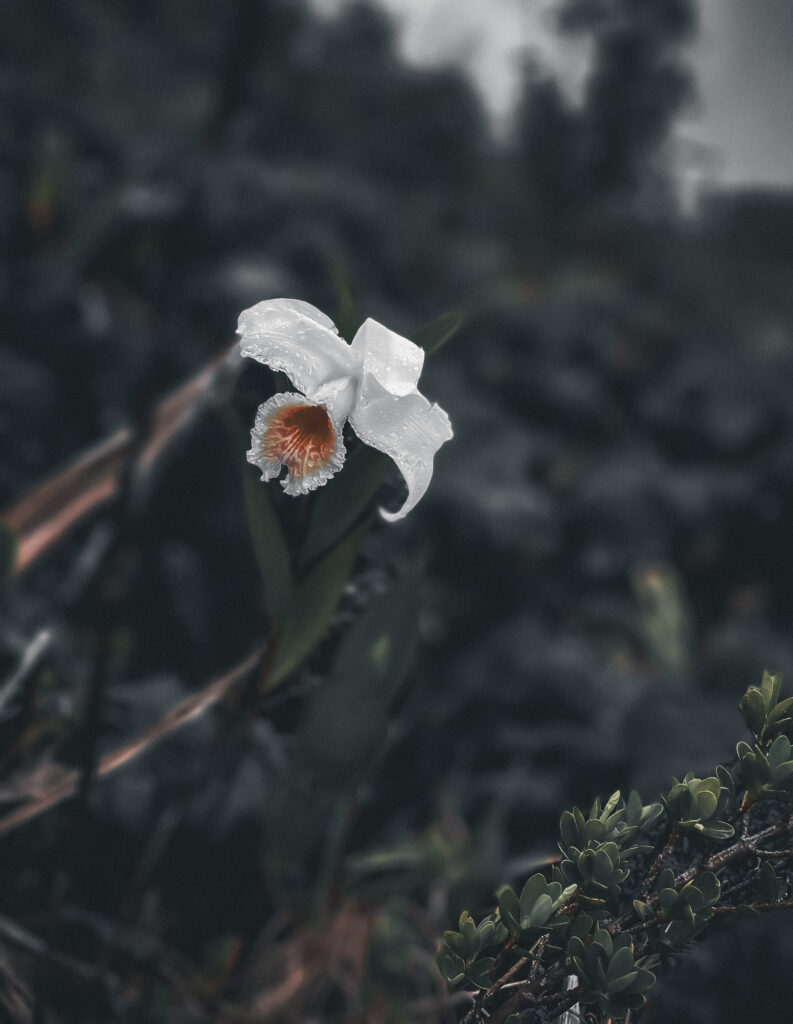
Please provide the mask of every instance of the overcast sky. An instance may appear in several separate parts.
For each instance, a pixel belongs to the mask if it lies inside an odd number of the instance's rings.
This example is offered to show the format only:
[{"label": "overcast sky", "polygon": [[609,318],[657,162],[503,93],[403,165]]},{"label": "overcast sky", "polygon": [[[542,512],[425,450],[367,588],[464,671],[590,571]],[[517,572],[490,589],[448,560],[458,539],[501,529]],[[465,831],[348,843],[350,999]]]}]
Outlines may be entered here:
[{"label": "overcast sky", "polygon": [[[678,131],[682,153],[705,148],[685,172],[693,181],[703,177],[724,184],[793,185],[793,0],[700,0],[702,30],[690,53],[699,92],[698,105],[681,120]],[[404,56],[423,64],[458,58],[470,69],[498,123],[504,125],[514,98],[520,65],[527,51],[535,50],[574,95],[586,72],[586,52],[558,39],[547,16],[554,0],[378,0],[396,18]],[[348,0],[314,0],[316,6],[327,11],[337,9]]]}]

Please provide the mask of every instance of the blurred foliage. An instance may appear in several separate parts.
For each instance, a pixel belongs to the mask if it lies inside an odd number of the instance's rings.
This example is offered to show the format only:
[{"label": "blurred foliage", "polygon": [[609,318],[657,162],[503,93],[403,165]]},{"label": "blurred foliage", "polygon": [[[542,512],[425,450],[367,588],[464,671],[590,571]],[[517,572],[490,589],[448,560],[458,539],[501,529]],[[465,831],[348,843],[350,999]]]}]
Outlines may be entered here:
[{"label": "blurred foliage", "polygon": [[[0,313],[0,500],[4,507],[85,446],[128,424],[141,430],[152,402],[230,344],[239,309],[268,296],[298,295],[350,324],[369,314],[433,348],[443,336],[415,333],[445,310],[469,310],[458,336],[427,363],[425,391],[450,412],[456,439],[439,454],[430,492],[402,527],[371,529],[376,505],[394,507],[399,478],[376,454],[352,443],[345,471],[306,501],[287,500],[277,487],[248,486],[239,426],[276,387],[265,367],[245,367],[229,411],[198,416],[144,480],[2,589],[0,720],[4,809],[45,788],[56,766],[81,763],[92,680],[104,681],[98,753],[114,749],[276,633],[284,640],[281,665],[240,699],[250,719],[225,702],[92,787],[89,800],[63,804],[1,839],[0,985],[21,1021],[34,991],[40,1018],[66,1022],[224,1019],[229,1004],[246,1006],[260,1021],[452,1019],[468,1003],[447,1004],[433,959],[436,936],[467,907],[487,906],[496,890],[538,873],[552,854],[559,810],[617,786],[657,791],[674,771],[693,769],[672,801],[685,822],[713,825],[711,768],[731,740],[733,698],[767,663],[793,674],[793,587],[789,573],[793,503],[793,197],[725,191],[704,196],[696,216],[680,215],[670,168],[672,123],[697,84],[683,56],[697,19],[690,0],[598,0],[559,4],[559,29],[589,40],[593,64],[577,106],[539,64],[528,65],[511,136],[495,142],[473,88],[454,67],[419,70],[402,62],[387,18],[359,2],[325,20],[300,0],[61,0],[7,0],[0,35]],[[769,917],[732,926],[651,993],[653,1022],[776,1018],[791,1002],[790,979],[767,965],[793,953],[790,925]],[[787,791],[789,717],[766,680],[746,705],[751,735],[739,800]],[[617,885],[638,808],[628,800],[595,870],[574,813],[557,884]],[[308,642],[288,597],[312,578],[329,581],[314,593]],[[601,944],[581,962],[599,978],[618,951]],[[4,565],[17,542],[3,532]]]}]

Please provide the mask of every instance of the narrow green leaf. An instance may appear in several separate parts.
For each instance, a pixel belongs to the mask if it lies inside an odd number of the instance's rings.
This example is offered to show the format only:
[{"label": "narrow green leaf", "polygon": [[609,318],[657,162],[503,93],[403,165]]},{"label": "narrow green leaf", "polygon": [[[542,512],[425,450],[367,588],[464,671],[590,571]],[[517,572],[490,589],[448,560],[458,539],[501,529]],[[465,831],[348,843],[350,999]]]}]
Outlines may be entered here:
[{"label": "narrow green leaf", "polygon": [[361,324],[361,320],[352,294],[346,267],[339,261],[332,268],[337,294],[337,305],[336,326],[341,337],[350,342],[353,338]]},{"label": "narrow green leaf", "polygon": [[281,682],[303,662],[322,638],[339,601],[344,587],[348,580],[357,556],[365,528],[360,527],[327,553],[312,569],[297,589],[294,596],[294,611],[285,625],[279,640],[274,664],[269,680],[269,689]]},{"label": "narrow green leaf", "polygon": [[270,487],[258,479],[258,470],[250,465],[245,465],[243,472],[247,516],[254,552],[261,576],[266,602],[274,620],[279,625],[283,625],[293,614],[295,596],[289,549],[273,502]]},{"label": "narrow green leaf", "polygon": [[467,314],[462,311],[455,311],[446,314],[426,325],[413,334],[412,340],[429,355],[433,354],[454,335],[466,319]]},{"label": "narrow green leaf", "polygon": [[[376,597],[346,632],[327,676],[308,704],[295,732],[295,747],[300,762],[311,777],[327,782],[347,784],[369,768],[382,749],[386,737],[390,708],[410,668],[418,632],[417,571],[411,570],[398,579],[388,592]],[[467,945],[459,949],[449,940],[455,951],[468,958],[480,947],[480,936],[471,915],[465,912],[460,916],[459,931]]]},{"label": "narrow green leaf", "polygon": [[342,537],[358,520],[372,500],[379,487],[388,468],[393,464],[389,457],[375,449],[362,444],[346,461],[343,471],[331,479],[315,496],[307,535],[300,554],[300,565],[306,567]]}]

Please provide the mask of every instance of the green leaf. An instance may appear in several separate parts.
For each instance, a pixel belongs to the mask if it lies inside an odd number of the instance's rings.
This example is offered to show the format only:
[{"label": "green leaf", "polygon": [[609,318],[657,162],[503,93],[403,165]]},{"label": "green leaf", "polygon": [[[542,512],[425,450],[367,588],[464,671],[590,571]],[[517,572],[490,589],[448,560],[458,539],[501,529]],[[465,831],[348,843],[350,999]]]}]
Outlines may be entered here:
[{"label": "green leaf", "polygon": [[586,821],[584,828],[583,835],[586,842],[602,842],[605,838],[607,833],[607,829],[604,823],[598,818],[594,818]]},{"label": "green leaf", "polygon": [[561,906],[563,906],[575,893],[578,887],[576,883],[566,886],[558,895],[553,897],[553,909],[556,910]]},{"label": "green leaf", "polygon": [[361,324],[361,320],[356,307],[351,291],[346,267],[340,262],[336,262],[332,268],[337,294],[337,304],[336,327],[341,337],[348,341],[352,340]]},{"label": "green leaf", "polygon": [[0,520],[0,582],[9,579],[14,571],[18,553],[18,540],[16,532],[9,524],[4,521]]},{"label": "green leaf", "polygon": [[713,872],[708,871],[697,875],[693,882],[704,898],[705,904],[710,906],[715,904],[718,900],[721,892],[721,885],[719,879]]},{"label": "green leaf", "polygon": [[[418,633],[417,570],[406,571],[388,592],[377,597],[347,631],[341,643],[328,676],[309,702],[295,733],[296,759],[322,781],[354,778],[371,764],[382,748],[386,735],[391,705],[409,670]],[[468,944],[468,957],[480,946],[477,930],[469,914],[460,917],[460,931]]]},{"label": "green leaf", "polygon": [[614,996],[630,988],[638,976],[638,970],[634,968],[623,975],[608,982],[608,990],[609,996]]},{"label": "green leaf", "polygon": [[537,873],[529,878],[524,885],[519,898],[521,917],[527,918],[531,913],[536,901],[541,894],[545,893],[548,884],[543,874]]},{"label": "green leaf", "polygon": [[553,907],[551,898],[546,893],[542,893],[535,901],[528,921],[528,927],[535,928],[539,928],[544,926],[553,912]]},{"label": "green leaf", "polygon": [[346,461],[343,471],[334,476],[315,496],[308,531],[300,553],[300,564],[305,567],[340,539],[356,522],[370,504],[382,482],[386,472],[393,463],[391,459],[380,451],[362,444]]},{"label": "green leaf", "polygon": [[621,796],[620,790],[616,790],[609,798],[606,803],[600,816],[602,821],[605,823],[609,817],[615,810],[620,800]]},{"label": "green leaf", "polygon": [[755,898],[757,902],[773,902],[777,900],[779,893],[779,882],[772,866],[767,860],[763,860],[760,865],[758,885]]},{"label": "green leaf", "polygon": [[509,886],[505,886],[498,891],[497,896],[499,913],[504,924],[513,936],[517,934],[520,930],[520,921],[521,917],[520,904],[518,898],[513,889]]},{"label": "green leaf", "polygon": [[606,976],[609,983],[609,991],[611,991],[611,981],[622,978],[627,973],[635,970],[633,955],[631,950],[628,945],[617,950],[611,959],[608,967]]},{"label": "green leaf", "polygon": [[637,977],[634,981],[631,987],[633,993],[644,993],[652,987],[656,980],[656,976],[652,971],[641,968],[639,968]]},{"label": "green leaf", "polygon": [[276,686],[291,674],[311,652],[323,636],[339,601],[344,587],[350,576],[365,529],[361,526],[330,551],[315,565],[295,592],[293,613],[287,621],[279,638],[274,665],[269,678],[269,688]]},{"label": "green leaf", "polygon": [[782,677],[781,673],[772,674],[764,670],[760,688],[764,699],[766,708],[769,712],[776,707],[781,687]]},{"label": "green leaf", "polygon": [[468,954],[467,942],[461,934],[455,931],[448,930],[443,932],[443,939],[452,951],[459,956],[465,958]]},{"label": "green leaf", "polygon": [[700,830],[700,834],[712,839],[723,840],[731,838],[735,832],[733,826],[723,821],[710,821],[703,824]]},{"label": "green leaf", "polygon": [[426,325],[413,334],[412,341],[424,350],[429,355],[433,354],[454,335],[466,319],[467,314],[461,311],[455,311],[446,314]]},{"label": "green leaf", "polygon": [[245,501],[249,527],[254,552],[261,576],[266,603],[276,625],[283,625],[292,615],[295,605],[295,596],[289,549],[273,501],[270,487],[258,479],[258,470],[247,463],[243,470]]},{"label": "green leaf", "polygon": [[573,919],[570,924],[570,929],[571,937],[576,936],[582,938],[588,935],[592,928],[593,924],[593,920],[587,913],[579,912]]},{"label": "green leaf", "polygon": [[599,945],[606,953],[609,959],[613,956],[614,950],[614,940],[607,930],[600,928],[594,933],[593,940],[593,944]]},{"label": "green leaf", "polygon": [[735,784],[731,773],[722,765],[718,765],[716,771],[720,784],[723,790],[726,790],[728,796],[734,797],[735,793]]},{"label": "green leaf", "polygon": [[762,693],[757,688],[751,687],[743,694],[739,706],[749,729],[757,735],[761,734],[766,722],[767,713],[766,702]]},{"label": "green leaf", "polygon": [[495,958],[487,957],[476,961],[466,972],[466,980],[479,989],[487,989],[491,987],[493,982],[490,976],[490,972],[495,962]]},{"label": "green leaf", "polygon": [[769,714],[766,721],[765,730],[767,732],[780,723],[786,716],[788,712],[793,706],[793,696],[778,703]]},{"label": "green leaf", "polygon": [[776,770],[784,763],[790,760],[792,751],[790,741],[783,735],[778,735],[769,749],[767,755],[767,761],[772,770]]},{"label": "green leaf", "polygon": [[578,841],[578,829],[577,829],[574,815],[569,811],[564,811],[561,816],[560,821],[560,827],[561,843],[564,850],[573,845]]},{"label": "green leaf", "polygon": [[646,922],[653,919],[655,915],[651,907],[647,904],[640,900],[636,899],[633,902],[634,909],[642,922]]},{"label": "green leaf", "polygon": [[442,975],[449,985],[455,986],[459,984],[464,980],[465,964],[461,957],[450,950],[442,947],[437,957],[437,961],[438,967]]},{"label": "green leaf", "polygon": [[480,948],[486,947],[493,937],[495,930],[495,921],[491,918],[486,918],[481,921],[477,927],[478,937],[479,935]]},{"label": "green leaf", "polygon": [[475,956],[478,951],[478,936],[475,923],[468,912],[466,911],[461,915],[459,927],[466,945],[466,955],[469,957]]},{"label": "green leaf", "polygon": [[715,812],[718,800],[711,792],[705,790],[695,794],[692,801],[691,814],[691,819],[707,820]]}]

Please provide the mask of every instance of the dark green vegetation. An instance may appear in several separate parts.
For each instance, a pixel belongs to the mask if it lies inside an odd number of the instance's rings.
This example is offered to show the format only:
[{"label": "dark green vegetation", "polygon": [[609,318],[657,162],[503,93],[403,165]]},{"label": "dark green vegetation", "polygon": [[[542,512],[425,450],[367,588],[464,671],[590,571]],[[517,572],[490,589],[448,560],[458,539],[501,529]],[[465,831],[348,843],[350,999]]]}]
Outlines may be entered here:
[{"label": "dark green vegetation", "polygon": [[700,780],[688,772],[659,803],[643,806],[635,790],[625,802],[617,790],[603,806],[596,800],[587,818],[577,807],[561,814],[559,851],[550,883],[541,872],[530,876],[518,896],[509,885],[499,890],[497,909],[477,924],[465,910],[460,918],[459,931],[446,931],[438,955],[438,966],[451,987],[466,986],[478,994],[466,1020],[517,1023],[552,1019],[576,1003],[596,1006],[600,1018],[624,1019],[644,1006],[656,979],[650,968],[687,949],[715,915],[788,911],[793,905],[790,887],[793,864],[793,775],[791,699],[779,700],[781,677],[765,673],[760,687],[749,687],[741,703],[747,725],[754,735],[754,745],[738,743],[739,777],[720,765],[713,776]]},{"label": "dark green vegetation", "polygon": [[[434,961],[438,935],[468,907],[479,922],[505,882],[519,889],[554,853],[560,809],[617,789],[657,792],[690,768],[671,801],[684,821],[718,828],[730,813],[709,808],[709,774],[733,741],[735,700],[767,665],[793,679],[793,404],[793,198],[783,195],[714,195],[695,220],[678,217],[665,159],[671,120],[693,85],[681,57],[694,9],[680,0],[608,0],[566,5],[567,30],[589,33],[595,68],[581,107],[572,110],[542,71],[528,71],[514,138],[496,146],[472,90],[455,70],[414,71],[399,62],[388,24],[363,6],[325,24],[295,0],[9,1],[2,8],[0,104],[1,497],[17,536],[2,531],[2,561],[26,567],[4,586],[0,640],[0,752],[4,830],[0,835],[1,979],[20,1021],[32,999],[46,1022],[273,1021],[455,1021],[471,1008],[467,995],[449,998]],[[410,336],[446,310],[469,309],[459,333],[429,359],[421,390],[450,411],[456,438],[440,452],[429,493],[402,526],[385,529],[368,515],[377,504],[397,506],[399,481],[360,448],[339,477],[304,503],[249,483],[254,544],[246,513],[245,450],[254,409],[277,385],[258,364],[182,396],[181,417],[156,403],[231,344],[238,311],[260,298],[292,294],[337,315],[348,335],[359,310]],[[793,927],[783,912],[747,922],[713,920],[692,954],[658,977],[647,1012],[655,1024],[786,1019]],[[726,769],[755,795],[778,786],[757,698],[749,698],[756,744]],[[113,448],[20,512],[18,499],[68,460],[122,428]],[[114,493],[69,528],[61,513],[110,482]],[[584,972],[609,975],[607,942],[581,956]],[[751,864],[742,901],[754,901],[762,877]],[[683,841],[716,851],[730,840],[694,836]],[[145,750],[122,764],[120,754],[142,732]],[[47,806],[10,830],[9,814]],[[625,868],[606,854],[612,886]]]}]

